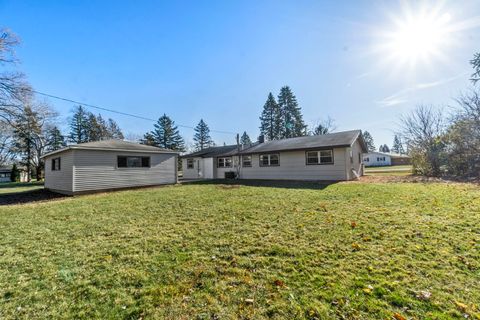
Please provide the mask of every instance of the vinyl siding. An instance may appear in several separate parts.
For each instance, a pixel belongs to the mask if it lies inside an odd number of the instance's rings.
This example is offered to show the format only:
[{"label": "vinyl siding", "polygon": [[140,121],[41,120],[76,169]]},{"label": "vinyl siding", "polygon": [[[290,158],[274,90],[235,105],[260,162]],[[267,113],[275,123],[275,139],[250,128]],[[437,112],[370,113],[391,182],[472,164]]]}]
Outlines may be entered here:
[{"label": "vinyl siding", "polygon": [[[45,158],[45,188],[48,189],[61,192],[63,193],[70,194],[73,192],[73,161],[75,150],[69,150]],[[60,171],[51,171],[51,160],[54,158],[60,158]]]},{"label": "vinyl siding", "polygon": [[[176,183],[177,179],[176,172],[176,155],[164,153],[161,154],[155,153],[124,152],[92,150],[75,150],[74,165],[74,177],[73,192],[85,192],[106,189],[122,188]],[[117,168],[117,155],[128,156],[149,156],[151,168]]]},{"label": "vinyl siding", "polygon": [[[265,179],[306,180],[346,180],[346,148],[334,148],[334,164],[316,165],[307,165],[305,151],[279,152],[280,156],[280,166],[266,167],[260,167],[259,162],[259,154],[252,155],[252,167],[241,168],[240,178],[245,179]],[[220,178],[224,176],[217,176]]]},{"label": "vinyl siding", "polygon": [[[182,163],[183,179],[198,179],[202,177],[198,175],[201,172],[203,159],[199,157],[195,157],[194,160],[194,167],[191,169],[187,169],[187,162],[187,158],[182,158]],[[188,159],[192,159],[193,158],[188,158]]]},{"label": "vinyl siding", "polygon": [[[349,180],[357,178],[355,174],[351,171],[355,169],[355,172],[361,176],[363,175],[362,156],[362,149],[358,139],[357,139],[351,148],[346,148],[347,154],[347,168],[350,168],[347,172],[348,178]],[[353,164],[350,160],[350,151],[352,152],[352,156]],[[359,154],[360,156],[360,162],[359,159]]]}]

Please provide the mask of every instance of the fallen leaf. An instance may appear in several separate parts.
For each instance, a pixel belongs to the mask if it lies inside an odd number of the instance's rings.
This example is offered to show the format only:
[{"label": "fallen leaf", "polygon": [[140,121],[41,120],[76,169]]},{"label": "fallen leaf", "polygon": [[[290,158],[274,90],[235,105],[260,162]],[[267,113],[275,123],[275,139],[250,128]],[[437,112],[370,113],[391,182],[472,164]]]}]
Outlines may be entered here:
[{"label": "fallen leaf", "polygon": [[354,229],[357,225],[358,224],[354,221],[352,221],[351,224],[352,229]]},{"label": "fallen leaf", "polygon": [[407,320],[405,317],[398,313],[394,313],[393,318],[397,320]]},{"label": "fallen leaf", "polygon": [[466,311],[468,307],[467,305],[460,302],[455,301],[455,304],[460,311],[464,312]]},{"label": "fallen leaf", "polygon": [[254,303],[254,299],[248,298],[246,300],[245,298],[245,303],[252,304]]},{"label": "fallen leaf", "polygon": [[358,243],[352,243],[352,247],[354,251],[356,251],[360,250],[361,247],[360,246]]},{"label": "fallen leaf", "polygon": [[418,299],[423,300],[425,301],[430,299],[431,295],[432,294],[428,291],[423,290],[419,292],[418,292],[416,296]]},{"label": "fallen leaf", "polygon": [[274,280],[274,285],[280,287],[284,287],[285,285],[285,283],[281,280],[278,279]]}]

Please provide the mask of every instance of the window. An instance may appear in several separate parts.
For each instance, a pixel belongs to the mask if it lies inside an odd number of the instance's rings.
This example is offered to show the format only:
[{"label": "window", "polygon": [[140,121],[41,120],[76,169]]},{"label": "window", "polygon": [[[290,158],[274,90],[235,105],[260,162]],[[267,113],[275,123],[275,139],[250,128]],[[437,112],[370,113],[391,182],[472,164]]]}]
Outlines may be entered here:
[{"label": "window", "polygon": [[320,150],[318,151],[307,151],[306,154],[307,161],[307,165],[330,164],[334,164],[333,157],[333,150]]},{"label": "window", "polygon": [[262,154],[264,155],[260,155],[260,166],[279,166],[279,154]]},{"label": "window", "polygon": [[385,157],[377,157],[377,161],[385,161]]},{"label": "window", "polygon": [[365,157],[367,158],[364,158],[364,162],[369,162],[369,157]]},{"label": "window", "polygon": [[217,161],[217,167],[220,168],[228,168],[232,167],[232,158],[230,157],[226,157],[228,158],[218,158]]},{"label": "window", "polygon": [[130,156],[118,156],[117,159],[117,167],[120,168],[146,168],[150,167],[150,157]]},{"label": "window", "polygon": [[246,155],[242,156],[242,166],[245,167],[251,167],[252,165],[252,156],[250,155]]},{"label": "window", "polygon": [[194,167],[194,159],[187,159],[187,169],[193,169]]},{"label": "window", "polygon": [[56,158],[53,158],[51,161],[51,170],[54,171],[60,171],[61,167],[61,164],[60,157]]}]

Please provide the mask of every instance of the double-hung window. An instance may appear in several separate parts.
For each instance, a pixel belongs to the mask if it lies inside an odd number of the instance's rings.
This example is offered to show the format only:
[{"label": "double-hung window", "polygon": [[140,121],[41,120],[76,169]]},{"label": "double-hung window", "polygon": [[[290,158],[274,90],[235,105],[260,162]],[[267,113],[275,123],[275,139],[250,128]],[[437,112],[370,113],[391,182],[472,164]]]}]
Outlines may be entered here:
[{"label": "double-hung window", "polygon": [[260,155],[260,165],[261,167],[274,166],[279,166],[280,164],[279,160],[280,160],[279,154],[264,154]]},{"label": "double-hung window", "polygon": [[194,167],[194,159],[187,159],[187,169],[193,169]]},{"label": "double-hung window", "polygon": [[252,156],[250,155],[243,155],[242,158],[242,167],[252,167]]},{"label": "double-hung window", "polygon": [[117,167],[120,168],[149,168],[150,166],[150,157],[132,156],[118,156],[117,159]]},{"label": "double-hung window", "polygon": [[61,163],[60,159],[62,159],[59,157],[57,158],[53,158],[51,161],[51,170],[54,171],[60,171],[61,167]]},{"label": "double-hung window", "polygon": [[230,157],[224,157],[222,158],[218,158],[217,161],[217,167],[220,168],[228,168],[232,167],[232,158]]},{"label": "double-hung window", "polygon": [[329,164],[333,164],[334,163],[333,156],[333,150],[320,150],[316,151],[307,151],[306,154],[306,164],[309,165]]}]

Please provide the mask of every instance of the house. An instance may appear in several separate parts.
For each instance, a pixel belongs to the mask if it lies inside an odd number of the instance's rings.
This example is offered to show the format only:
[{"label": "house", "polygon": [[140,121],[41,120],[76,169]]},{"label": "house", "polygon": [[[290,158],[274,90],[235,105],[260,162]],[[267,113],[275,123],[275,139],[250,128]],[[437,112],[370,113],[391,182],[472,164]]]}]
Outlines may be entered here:
[{"label": "house", "polygon": [[[5,167],[0,167],[0,183],[7,182],[11,182],[12,166],[9,166]],[[21,182],[27,182],[28,180],[27,174],[26,170],[22,168],[18,168],[19,180]]]},{"label": "house", "polygon": [[328,180],[332,181],[356,179],[363,174],[362,155],[367,149],[360,130],[355,130],[322,135],[301,137],[263,142],[247,147],[228,146],[207,148],[203,150],[182,156],[182,166],[184,179],[213,179],[235,177],[242,179],[311,180]]},{"label": "house", "polygon": [[409,156],[400,154],[392,153],[374,152],[371,152],[363,154],[363,162],[365,166],[388,166],[403,165],[407,165],[411,163],[411,160]]},{"label": "house", "polygon": [[112,189],[171,184],[177,183],[177,152],[150,146],[118,140],[107,140],[71,145],[65,148],[48,153],[42,157],[45,161],[45,188],[55,192],[71,195]]}]

